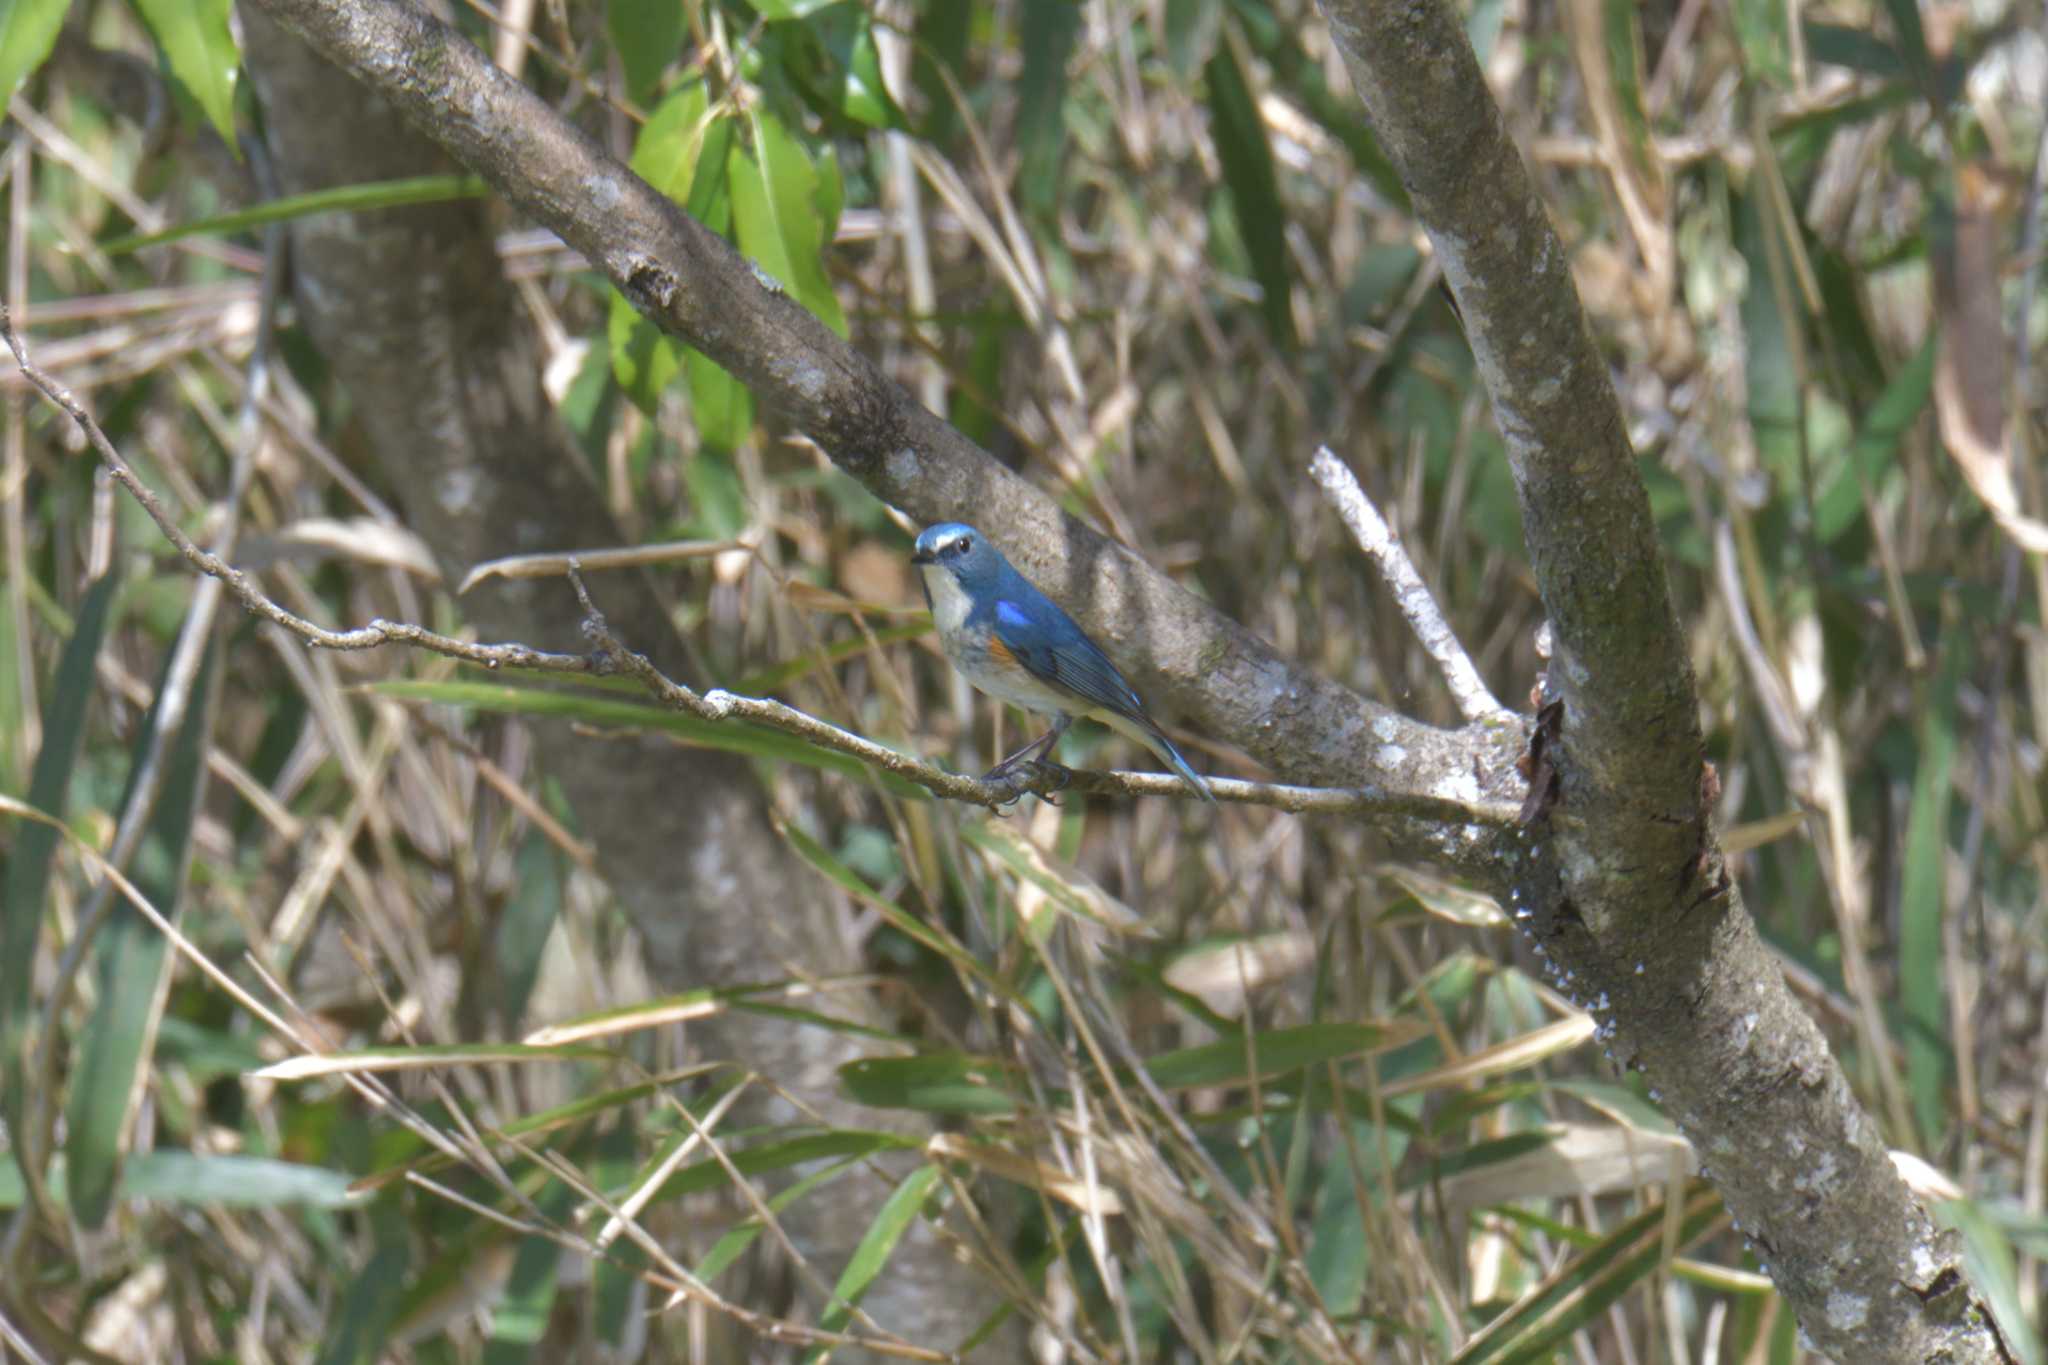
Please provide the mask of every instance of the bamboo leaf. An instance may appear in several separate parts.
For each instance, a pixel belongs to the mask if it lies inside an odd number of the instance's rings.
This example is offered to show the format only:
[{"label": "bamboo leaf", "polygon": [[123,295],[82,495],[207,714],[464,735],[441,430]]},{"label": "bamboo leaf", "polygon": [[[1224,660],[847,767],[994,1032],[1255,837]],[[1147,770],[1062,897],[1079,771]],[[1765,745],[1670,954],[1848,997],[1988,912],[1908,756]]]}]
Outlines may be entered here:
[{"label": "bamboo leaf", "polygon": [[353,1051],[298,1055],[266,1066],[250,1074],[255,1079],[298,1080],[331,1075],[416,1070],[447,1066],[584,1060],[610,1063],[618,1058],[602,1048],[566,1045],[543,1047],[505,1043],[478,1043],[372,1048]]},{"label": "bamboo leaf", "polygon": [[[1660,1204],[1629,1220],[1589,1250],[1571,1259],[1478,1333],[1452,1360],[1452,1365],[1542,1361],[1575,1332],[1599,1319],[1613,1301],[1657,1272],[1665,1253],[1665,1208]],[[1674,1253],[1698,1241],[1727,1217],[1717,1192],[1695,1180],[1685,1196]]]},{"label": "bamboo leaf", "polygon": [[923,788],[885,771],[876,770],[850,756],[818,748],[787,734],[739,722],[713,722],[639,701],[587,691],[571,691],[512,683],[489,683],[458,680],[439,682],[396,680],[372,685],[371,692],[403,700],[465,706],[492,713],[558,718],[596,726],[662,731],[690,744],[780,762],[792,762],[854,778],[871,779],[898,796],[929,797]]},{"label": "bamboo leaf", "polygon": [[1263,295],[1262,308],[1275,343],[1290,349],[1296,344],[1291,302],[1291,277],[1285,241],[1286,218],[1270,143],[1236,45],[1227,39],[1219,44],[1204,69],[1216,145],[1232,215]]},{"label": "bamboo leaf", "polygon": [[[115,903],[94,944],[98,998],[80,1039],[77,1064],[70,1076],[65,1150],[70,1177],[69,1204],[83,1227],[99,1228],[110,1210],[128,1140],[128,1131],[148,1080],[156,1032],[169,979],[170,954],[168,941],[124,900]],[[137,850],[135,882],[146,898],[175,921],[205,772],[203,757],[210,724],[209,700],[216,652],[210,643],[192,684],[191,699],[179,729],[160,754],[165,776],[148,829]],[[134,750],[138,761],[150,742],[164,694],[161,683]]]},{"label": "bamboo leaf", "polygon": [[[837,1129],[771,1142],[727,1154],[733,1169],[745,1176],[754,1176],[820,1161],[847,1158],[863,1159],[886,1152],[916,1149],[918,1143],[913,1139],[892,1133],[851,1129]],[[731,1179],[726,1167],[714,1158],[687,1166],[664,1182],[656,1199],[669,1199],[726,1187]]]},{"label": "bamboo leaf", "polygon": [[939,1052],[920,1056],[859,1059],[841,1066],[838,1073],[848,1096],[873,1107],[968,1115],[1012,1114],[1021,1103],[1012,1092],[1008,1066],[999,1059],[954,1052]]},{"label": "bamboo leaf", "polygon": [[1907,1026],[1904,1032],[1908,1086],[1920,1131],[1932,1143],[1946,1130],[1948,1111],[1942,1099],[1949,1067],[1942,939],[1952,761],[1955,753],[1956,702],[1964,665],[1973,653],[1974,640],[1951,624],[1939,671],[1928,685],[1920,710],[1919,750],[1906,833],[1900,904],[1899,991]]},{"label": "bamboo leaf", "polygon": [[[359,1202],[345,1173],[305,1164],[237,1154],[202,1154],[176,1149],[159,1149],[130,1156],[121,1169],[118,1192],[121,1199],[143,1199],[200,1207],[284,1207],[345,1208]],[[19,1171],[12,1163],[0,1166],[0,1210],[20,1207],[26,1195]],[[54,1162],[48,1178],[54,1195],[61,1200],[69,1195],[66,1164]]]},{"label": "bamboo leaf", "polygon": [[1070,88],[1066,71],[1082,25],[1082,9],[1077,0],[1042,0],[1021,7],[1018,18],[1022,65],[1017,94],[1015,142],[1019,150],[1018,195],[1035,216],[1049,217],[1056,206],[1061,188],[1066,139],[1065,113]]},{"label": "bamboo leaf", "polygon": [[[708,1282],[714,1279],[740,1257],[765,1229],[765,1225],[757,1219],[750,1218],[730,1229],[712,1246],[696,1269],[699,1278]],[[866,1159],[862,1156],[849,1156],[810,1173],[768,1201],[769,1212],[779,1214],[805,1196],[861,1164]]]},{"label": "bamboo leaf", "polygon": [[164,55],[172,78],[197,105],[224,141],[234,147],[234,87],[240,59],[228,21],[232,0],[134,0]]},{"label": "bamboo leaf", "polygon": [[0,5],[0,102],[10,97],[43,62],[53,48],[67,11],[69,0],[5,0]]},{"label": "bamboo leaf", "polygon": [[488,188],[480,178],[467,175],[431,175],[336,187],[268,201],[252,207],[176,225],[155,232],[123,236],[105,243],[101,249],[112,256],[195,236],[224,236],[271,224],[329,213],[353,212],[482,197]]},{"label": "bamboo leaf", "polygon": [[[27,820],[17,832],[0,885],[0,1079],[10,1125],[19,1119],[20,1090],[15,1080],[18,1036],[33,1012],[32,970],[37,956],[49,877],[59,837],[57,828]],[[81,752],[88,704],[94,693],[94,668],[111,612],[116,580],[111,572],[94,581],[81,600],[72,635],[60,659],[42,714],[42,740],[30,779],[29,804],[62,821],[70,785]]]},{"label": "bamboo leaf", "polygon": [[1165,1053],[1147,1060],[1146,1069],[1167,1090],[1242,1084],[1251,1077],[1255,1061],[1259,1078],[1278,1076],[1310,1066],[1401,1045],[1417,1035],[1411,1026],[1345,1023],[1320,1023],[1260,1032],[1249,1043],[1240,1036]]},{"label": "bamboo leaf", "polygon": [[[943,1176],[936,1166],[922,1165],[905,1177],[884,1203],[840,1275],[834,1289],[835,1298],[820,1317],[820,1327],[828,1331],[841,1331],[851,1318],[852,1310],[879,1276],[899,1243],[915,1222],[928,1199]],[[822,1360],[824,1348],[818,1348],[809,1359]]]},{"label": "bamboo leaf", "polygon": [[318,1365],[373,1365],[382,1358],[384,1344],[395,1322],[411,1278],[411,1256],[405,1240],[383,1241],[351,1283],[334,1311],[333,1324],[326,1345],[318,1359]]}]

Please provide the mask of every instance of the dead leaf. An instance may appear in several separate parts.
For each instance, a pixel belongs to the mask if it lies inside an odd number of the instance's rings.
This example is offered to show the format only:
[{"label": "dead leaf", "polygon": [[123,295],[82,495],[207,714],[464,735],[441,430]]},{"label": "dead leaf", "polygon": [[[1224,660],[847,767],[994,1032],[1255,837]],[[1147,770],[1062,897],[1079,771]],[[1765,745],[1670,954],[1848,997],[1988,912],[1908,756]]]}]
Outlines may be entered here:
[{"label": "dead leaf", "polygon": [[1933,400],[1943,441],[1969,485],[2015,542],[2031,553],[2048,553],[2048,525],[2023,514],[2015,481],[2007,420],[2007,340],[2001,317],[1998,275],[1997,185],[1976,165],[1964,164],[1957,172],[1957,202],[1946,224],[1937,219],[1932,244],[1935,305],[1939,329]]}]

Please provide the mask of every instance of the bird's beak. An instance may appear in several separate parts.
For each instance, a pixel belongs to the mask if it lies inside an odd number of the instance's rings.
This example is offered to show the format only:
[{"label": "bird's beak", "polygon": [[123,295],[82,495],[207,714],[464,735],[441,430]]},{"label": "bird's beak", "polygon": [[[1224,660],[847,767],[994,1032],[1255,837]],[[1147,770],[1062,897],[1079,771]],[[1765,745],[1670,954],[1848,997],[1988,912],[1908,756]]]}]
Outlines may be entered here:
[{"label": "bird's beak", "polygon": [[910,561],[913,565],[920,566],[930,565],[935,562],[934,556],[918,550],[911,556]]}]

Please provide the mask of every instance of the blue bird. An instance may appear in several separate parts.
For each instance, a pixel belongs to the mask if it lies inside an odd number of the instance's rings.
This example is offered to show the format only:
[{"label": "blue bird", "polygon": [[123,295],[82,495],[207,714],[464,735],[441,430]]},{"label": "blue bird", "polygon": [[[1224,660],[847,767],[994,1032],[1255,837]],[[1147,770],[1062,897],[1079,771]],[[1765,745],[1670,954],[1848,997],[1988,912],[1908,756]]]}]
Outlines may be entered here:
[{"label": "blue bird", "polygon": [[1018,572],[995,545],[972,526],[951,522],[931,525],[918,536],[913,555],[945,654],[974,687],[994,698],[1055,719],[1049,733],[1004,759],[987,776],[1001,779],[1025,761],[1050,761],[1051,751],[1075,718],[1084,715],[1111,727],[1150,750],[1208,801],[1215,801],[1210,789],[1146,712],[1144,704],[1110,660],[1067,614]]}]

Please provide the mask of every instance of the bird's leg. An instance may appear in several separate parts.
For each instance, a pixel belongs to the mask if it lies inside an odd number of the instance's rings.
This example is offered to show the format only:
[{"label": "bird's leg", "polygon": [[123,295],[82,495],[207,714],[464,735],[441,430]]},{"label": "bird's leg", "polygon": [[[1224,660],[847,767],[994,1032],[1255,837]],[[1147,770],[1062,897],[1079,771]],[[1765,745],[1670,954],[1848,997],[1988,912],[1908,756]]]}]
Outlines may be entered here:
[{"label": "bird's leg", "polygon": [[1017,767],[1026,763],[1055,769],[1064,772],[1057,764],[1051,763],[1047,757],[1072,723],[1074,717],[1062,713],[1046,734],[1017,750],[1002,760],[986,774],[984,780],[998,780],[1007,776]]}]

